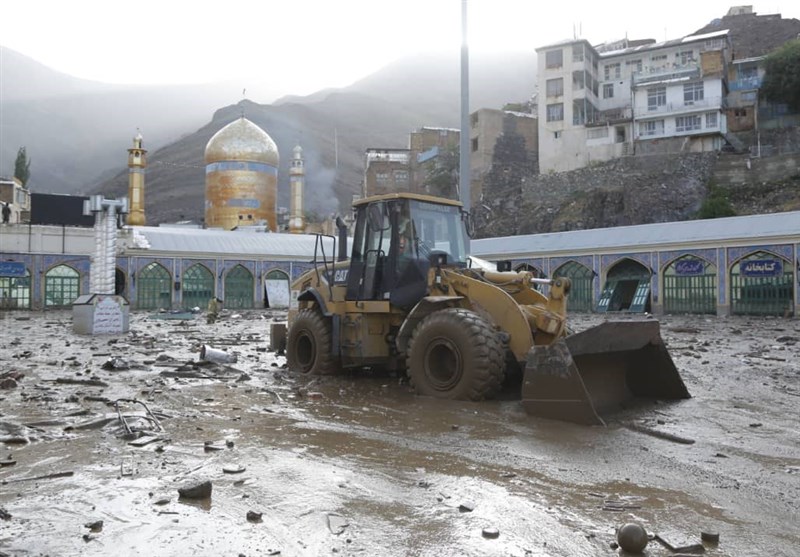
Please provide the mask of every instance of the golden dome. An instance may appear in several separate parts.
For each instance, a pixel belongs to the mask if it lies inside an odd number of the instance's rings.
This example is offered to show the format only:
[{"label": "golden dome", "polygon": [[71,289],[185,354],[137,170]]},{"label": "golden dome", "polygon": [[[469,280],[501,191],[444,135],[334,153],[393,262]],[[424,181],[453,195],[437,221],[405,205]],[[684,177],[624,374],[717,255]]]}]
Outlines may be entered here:
[{"label": "golden dome", "polygon": [[279,157],[276,144],[264,130],[245,118],[241,117],[222,128],[211,138],[206,146],[204,159],[207,164],[226,161],[243,161],[263,163],[278,167]]}]

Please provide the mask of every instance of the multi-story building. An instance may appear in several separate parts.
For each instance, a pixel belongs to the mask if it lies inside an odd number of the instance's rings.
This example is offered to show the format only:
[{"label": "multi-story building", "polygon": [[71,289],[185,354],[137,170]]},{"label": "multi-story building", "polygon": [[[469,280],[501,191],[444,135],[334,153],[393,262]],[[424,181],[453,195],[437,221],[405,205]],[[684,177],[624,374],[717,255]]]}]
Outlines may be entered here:
[{"label": "multi-story building", "polygon": [[470,119],[470,147],[471,201],[473,207],[480,202],[482,193],[484,178],[492,167],[497,141],[503,134],[518,134],[524,139],[526,152],[533,158],[538,157],[538,117],[534,114],[504,110],[483,108],[472,113]]},{"label": "multi-story building", "polygon": [[410,149],[370,148],[366,150],[365,159],[364,196],[369,196],[402,191],[414,191],[411,180],[412,164],[411,166],[412,155]]},{"label": "multi-story building", "polygon": [[448,128],[424,127],[409,134],[409,149],[387,148],[370,148],[366,150],[365,163],[364,194],[369,195],[397,192],[428,193],[424,185],[431,167],[439,163],[441,154],[458,148],[460,135],[459,130]]},{"label": "multi-story building", "polygon": [[6,178],[0,177],[0,207],[7,204],[10,210],[9,217],[9,223],[16,223],[27,222],[30,218],[31,203],[30,200],[30,192],[22,183],[18,178]]},{"label": "multi-story building", "polygon": [[726,131],[725,106],[727,91],[727,75],[730,50],[727,30],[658,43],[652,40],[634,41],[625,40],[595,47],[582,38],[537,48],[539,60],[539,164],[541,172],[566,171],[640,151],[713,150],[721,148]]}]

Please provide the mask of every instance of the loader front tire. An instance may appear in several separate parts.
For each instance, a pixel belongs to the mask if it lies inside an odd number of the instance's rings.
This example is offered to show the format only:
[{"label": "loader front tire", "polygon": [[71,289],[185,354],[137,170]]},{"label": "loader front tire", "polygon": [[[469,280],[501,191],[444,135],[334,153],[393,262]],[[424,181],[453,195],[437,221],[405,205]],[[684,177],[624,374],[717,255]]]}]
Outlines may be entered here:
[{"label": "loader front tire", "polygon": [[302,309],[298,314],[288,331],[287,344],[287,363],[290,370],[310,375],[329,375],[335,373],[338,369],[336,358],[331,354],[332,342],[331,322],[318,311],[311,309]]},{"label": "loader front tire", "polygon": [[466,400],[481,400],[494,397],[500,389],[504,378],[504,352],[495,330],[479,315],[469,310],[458,308],[448,308],[433,313],[424,318],[414,331],[409,344],[407,366],[411,381],[418,394],[440,398]]}]

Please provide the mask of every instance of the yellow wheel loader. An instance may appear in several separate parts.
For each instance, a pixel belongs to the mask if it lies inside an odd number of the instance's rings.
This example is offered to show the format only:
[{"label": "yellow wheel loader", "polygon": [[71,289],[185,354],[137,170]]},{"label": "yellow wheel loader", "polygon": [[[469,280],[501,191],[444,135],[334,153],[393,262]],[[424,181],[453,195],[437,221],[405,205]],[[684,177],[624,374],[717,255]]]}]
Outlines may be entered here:
[{"label": "yellow wheel loader", "polygon": [[479,400],[496,396],[509,369],[524,365],[522,400],[525,411],[534,415],[589,424],[604,424],[601,416],[635,395],[670,400],[690,397],[662,341],[658,322],[611,322],[568,336],[566,319],[569,279],[538,279],[530,272],[499,271],[467,254],[469,218],[457,201],[407,193],[396,193],[361,199],[354,204],[355,222],[351,256],[347,260],[345,227],[340,223],[338,262],[315,253],[315,267],[293,282],[286,346],[289,369],[305,374],[326,375],[348,368],[379,366],[405,372],[418,394],[450,399]]}]

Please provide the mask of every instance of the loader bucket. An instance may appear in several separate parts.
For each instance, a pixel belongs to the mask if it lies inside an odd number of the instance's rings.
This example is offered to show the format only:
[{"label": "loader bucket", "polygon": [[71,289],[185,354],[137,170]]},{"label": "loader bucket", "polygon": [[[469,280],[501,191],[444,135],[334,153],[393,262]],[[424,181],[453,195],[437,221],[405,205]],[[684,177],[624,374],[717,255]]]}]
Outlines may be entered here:
[{"label": "loader bucket", "polygon": [[636,397],[669,400],[691,398],[660,336],[660,327],[658,321],[610,321],[562,339],[546,346],[534,346],[528,354],[522,389],[522,404],[528,414],[589,425],[605,425],[602,416],[619,409],[622,403]]}]

